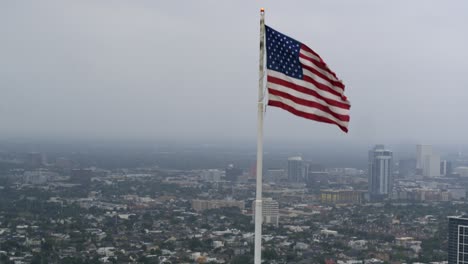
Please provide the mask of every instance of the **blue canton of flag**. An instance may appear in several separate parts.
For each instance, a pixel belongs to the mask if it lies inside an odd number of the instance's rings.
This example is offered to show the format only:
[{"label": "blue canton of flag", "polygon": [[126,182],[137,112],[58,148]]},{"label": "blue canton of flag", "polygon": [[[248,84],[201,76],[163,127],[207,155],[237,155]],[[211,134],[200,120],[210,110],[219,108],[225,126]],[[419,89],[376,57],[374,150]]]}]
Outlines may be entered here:
[{"label": "blue canton of flag", "polygon": [[294,78],[302,79],[302,68],[299,61],[299,52],[301,43],[281,33],[274,30],[267,26],[265,26],[266,30],[266,36],[267,64],[267,68],[270,69],[281,72],[285,74]]}]

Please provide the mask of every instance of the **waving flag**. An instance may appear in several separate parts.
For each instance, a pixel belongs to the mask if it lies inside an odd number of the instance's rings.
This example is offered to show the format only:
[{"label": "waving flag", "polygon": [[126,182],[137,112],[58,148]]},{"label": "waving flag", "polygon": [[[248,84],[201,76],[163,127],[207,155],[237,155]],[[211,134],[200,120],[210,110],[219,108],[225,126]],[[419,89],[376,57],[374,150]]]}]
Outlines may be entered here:
[{"label": "waving flag", "polygon": [[337,125],[343,131],[348,133],[350,103],[344,94],[345,86],[329,68],[320,56],[307,46],[265,25],[266,33],[267,71],[268,105],[281,108],[295,115],[320,122],[328,123]]}]

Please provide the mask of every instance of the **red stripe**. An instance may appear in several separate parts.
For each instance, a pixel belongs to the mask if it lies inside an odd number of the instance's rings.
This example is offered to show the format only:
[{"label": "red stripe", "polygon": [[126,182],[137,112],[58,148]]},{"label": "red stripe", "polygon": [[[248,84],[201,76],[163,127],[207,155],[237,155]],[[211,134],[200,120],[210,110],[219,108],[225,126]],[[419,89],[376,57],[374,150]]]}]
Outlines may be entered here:
[{"label": "red stripe", "polygon": [[335,100],[326,98],[321,95],[315,91],[311,89],[301,86],[295,84],[282,79],[278,78],[268,75],[267,78],[267,82],[269,82],[284,86],[285,87],[295,90],[299,92],[311,95],[326,102],[327,104],[345,109],[350,109],[350,105],[345,103],[340,102]]},{"label": "red stripe", "polygon": [[336,78],[338,79],[338,78],[335,73],[331,70],[322,58],[317,53],[307,46],[303,44],[301,45],[301,49],[302,49],[308,52],[313,54],[321,60],[319,62],[311,58],[308,59],[311,59],[314,64],[315,62],[317,66],[326,70]]},{"label": "red stripe", "polygon": [[268,100],[268,105],[281,108],[295,115],[305,118],[325,123],[334,124],[338,126],[341,130],[347,133],[348,131],[347,127],[345,127],[339,124],[334,121],[329,119],[322,116],[315,115],[315,114],[306,113],[297,110],[292,107],[281,102]]},{"label": "red stripe", "polygon": [[[345,85],[342,82],[334,80],[331,79],[322,73],[315,69],[309,66],[302,63],[301,64],[303,68],[305,68],[315,74],[331,83],[331,84],[340,88],[343,90],[345,89]],[[299,56],[304,59],[311,61],[311,59],[310,59],[305,56],[301,54]],[[325,69],[321,68],[324,70],[327,70]]]},{"label": "red stripe", "polygon": [[331,115],[340,121],[349,122],[349,115],[345,115],[339,114],[334,112],[327,106],[322,105],[316,102],[310,101],[300,98],[294,96],[290,94],[270,88],[268,90],[270,94],[278,96],[284,98],[288,99],[298,104],[309,107],[318,109]]}]

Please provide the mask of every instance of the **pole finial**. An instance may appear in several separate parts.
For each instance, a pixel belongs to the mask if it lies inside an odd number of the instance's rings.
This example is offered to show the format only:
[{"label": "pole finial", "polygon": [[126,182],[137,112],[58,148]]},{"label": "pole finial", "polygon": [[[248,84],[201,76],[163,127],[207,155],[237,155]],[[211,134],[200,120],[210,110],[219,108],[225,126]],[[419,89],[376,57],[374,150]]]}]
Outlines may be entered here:
[{"label": "pole finial", "polygon": [[266,10],[263,8],[264,7],[260,8],[260,12],[262,13]]}]

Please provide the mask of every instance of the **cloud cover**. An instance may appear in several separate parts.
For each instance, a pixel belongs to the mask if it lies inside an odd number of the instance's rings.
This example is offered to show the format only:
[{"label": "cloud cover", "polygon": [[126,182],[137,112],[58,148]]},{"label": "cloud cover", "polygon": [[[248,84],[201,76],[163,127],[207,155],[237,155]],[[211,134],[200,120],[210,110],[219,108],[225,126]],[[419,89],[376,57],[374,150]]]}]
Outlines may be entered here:
[{"label": "cloud cover", "polygon": [[333,126],[301,119],[279,109],[267,108],[265,123],[265,140],[295,140],[309,142],[361,142],[412,141],[432,143],[466,143],[468,110],[465,105],[468,95],[468,34],[465,28],[468,23],[468,2],[462,0],[444,1],[421,0],[409,1],[228,1],[31,1],[5,1],[0,4],[0,137],[36,137],[137,139],[201,141],[218,140],[256,140],[256,104],[258,72],[258,11],[261,6],[265,7],[267,24],[307,44],[318,52],[347,85],[347,96],[352,102],[350,131],[347,136]]}]

